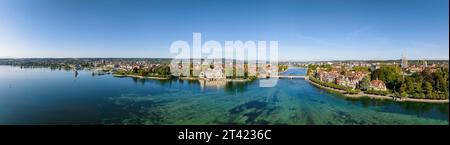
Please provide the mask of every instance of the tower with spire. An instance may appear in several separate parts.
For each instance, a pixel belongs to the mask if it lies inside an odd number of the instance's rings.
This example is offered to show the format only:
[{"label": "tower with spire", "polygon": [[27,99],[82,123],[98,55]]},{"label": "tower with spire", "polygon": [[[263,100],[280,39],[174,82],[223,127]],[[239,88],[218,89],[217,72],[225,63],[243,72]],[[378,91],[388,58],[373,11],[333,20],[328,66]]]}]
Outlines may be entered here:
[{"label": "tower with spire", "polygon": [[404,69],[408,67],[408,61],[406,57],[406,56],[405,52],[402,56],[401,63],[401,68],[402,68]]},{"label": "tower with spire", "polygon": [[423,64],[422,64],[425,68],[429,66],[428,65],[426,59],[424,57],[423,62]]}]

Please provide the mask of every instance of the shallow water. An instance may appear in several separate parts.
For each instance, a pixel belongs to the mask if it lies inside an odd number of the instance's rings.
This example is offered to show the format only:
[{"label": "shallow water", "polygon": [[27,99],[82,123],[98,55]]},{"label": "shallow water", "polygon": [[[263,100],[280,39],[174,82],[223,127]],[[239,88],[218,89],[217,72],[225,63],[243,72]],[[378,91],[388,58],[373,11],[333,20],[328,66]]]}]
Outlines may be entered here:
[{"label": "shallow water", "polygon": [[[0,66],[0,124],[321,124],[449,124],[448,104],[440,104],[401,102],[393,102],[388,100],[362,99],[347,99],[341,96],[329,93],[313,86],[301,79],[280,79],[275,87],[269,88],[261,88],[258,81],[244,83],[238,82],[228,83],[223,87],[202,87],[198,81],[176,80],[149,80],[113,77],[112,75],[92,76],[90,72],[82,71],[75,77],[74,71],[52,70],[45,68],[23,69],[19,67]],[[286,71],[290,74],[302,74],[306,70],[299,68]]]}]

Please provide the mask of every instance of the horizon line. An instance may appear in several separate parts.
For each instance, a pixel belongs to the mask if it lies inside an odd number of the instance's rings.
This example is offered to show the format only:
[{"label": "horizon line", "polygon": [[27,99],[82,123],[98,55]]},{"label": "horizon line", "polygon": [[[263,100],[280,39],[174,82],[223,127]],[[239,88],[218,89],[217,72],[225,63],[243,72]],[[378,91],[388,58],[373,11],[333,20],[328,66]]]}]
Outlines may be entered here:
[{"label": "horizon line", "polygon": [[[175,58],[165,57],[0,57],[0,59],[175,59]],[[336,59],[312,60],[308,60],[285,59],[281,59],[277,62],[291,61],[304,62],[313,62],[332,61],[395,61],[400,60],[403,58],[398,58],[396,59]],[[407,61],[422,60],[443,61],[449,61],[448,57],[447,59],[410,59]],[[177,58],[178,59],[192,59],[190,58]],[[239,59],[232,59],[235,60],[241,60]],[[199,59],[199,58],[193,58],[195,59]],[[216,58],[211,58],[214,59],[218,59]],[[201,58],[200,59],[204,59],[205,58]],[[222,58],[217,58],[220,59]]]}]

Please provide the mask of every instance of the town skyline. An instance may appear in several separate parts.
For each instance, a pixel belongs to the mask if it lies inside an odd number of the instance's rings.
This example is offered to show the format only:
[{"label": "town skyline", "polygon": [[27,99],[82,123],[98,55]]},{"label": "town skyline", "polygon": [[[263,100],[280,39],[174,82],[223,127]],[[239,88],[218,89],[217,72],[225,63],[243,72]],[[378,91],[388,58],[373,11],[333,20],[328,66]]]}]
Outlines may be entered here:
[{"label": "town skyline", "polygon": [[[22,57],[4,56],[0,56],[0,59],[83,59],[87,58],[98,59],[173,59],[175,58],[163,57]],[[290,62],[288,61],[295,62],[320,62],[347,61],[399,61],[403,58],[400,55],[398,58],[390,59],[330,59],[312,60],[292,59],[279,58],[279,62]],[[450,59],[428,59],[425,57],[421,59],[412,59],[408,58],[408,61],[421,61],[425,60],[436,61],[447,61]],[[238,59],[234,59],[232,60],[236,60]],[[188,58],[187,58],[185,59],[190,59]]]}]

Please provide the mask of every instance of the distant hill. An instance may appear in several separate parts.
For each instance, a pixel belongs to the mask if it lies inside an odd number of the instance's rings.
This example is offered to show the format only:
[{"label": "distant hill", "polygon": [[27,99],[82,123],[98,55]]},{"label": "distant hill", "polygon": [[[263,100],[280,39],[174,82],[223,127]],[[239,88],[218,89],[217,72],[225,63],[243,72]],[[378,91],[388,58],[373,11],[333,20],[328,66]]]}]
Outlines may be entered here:
[{"label": "distant hill", "polygon": [[18,57],[10,56],[0,56],[0,59],[13,59]]}]

